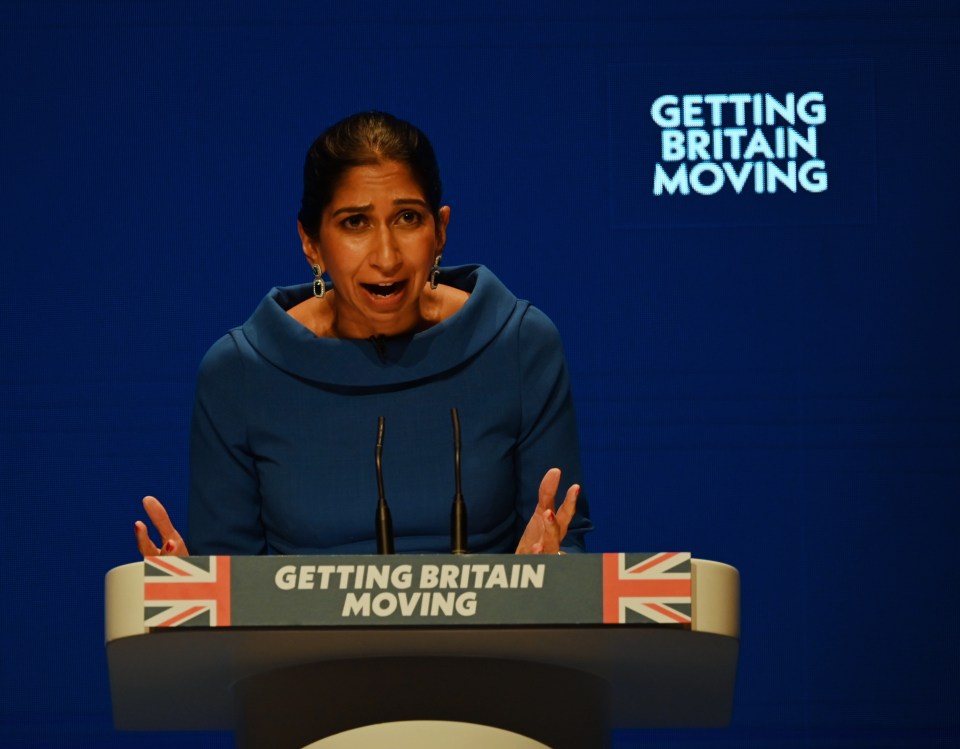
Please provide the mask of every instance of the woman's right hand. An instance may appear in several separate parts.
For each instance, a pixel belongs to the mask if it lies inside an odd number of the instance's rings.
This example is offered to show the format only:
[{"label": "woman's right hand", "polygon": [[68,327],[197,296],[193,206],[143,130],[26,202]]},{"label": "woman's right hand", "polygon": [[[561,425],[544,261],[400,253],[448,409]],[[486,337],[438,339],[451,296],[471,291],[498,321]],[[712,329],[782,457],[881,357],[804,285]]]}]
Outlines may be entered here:
[{"label": "woman's right hand", "polygon": [[161,543],[160,548],[156,546],[150,537],[148,529],[145,523],[139,520],[135,521],[135,534],[139,551],[144,557],[161,555],[182,556],[188,556],[189,552],[182,538],[172,524],[164,507],[157,499],[151,496],[146,496],[143,500],[143,506],[151,522],[159,533]]}]

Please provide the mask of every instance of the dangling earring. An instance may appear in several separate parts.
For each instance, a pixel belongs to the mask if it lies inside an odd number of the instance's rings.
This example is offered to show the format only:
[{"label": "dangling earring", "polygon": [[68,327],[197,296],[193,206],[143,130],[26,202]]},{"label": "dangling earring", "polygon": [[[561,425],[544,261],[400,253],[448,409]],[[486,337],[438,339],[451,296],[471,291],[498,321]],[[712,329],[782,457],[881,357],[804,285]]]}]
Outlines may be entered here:
[{"label": "dangling earring", "polygon": [[442,253],[436,256],[431,270],[430,283],[431,289],[434,290],[438,288],[440,271],[439,267],[442,257]]},{"label": "dangling earring", "polygon": [[312,267],[314,275],[313,288],[313,296],[320,299],[324,298],[326,291],[326,287],[325,282],[322,276],[323,271],[319,265],[313,265]]}]

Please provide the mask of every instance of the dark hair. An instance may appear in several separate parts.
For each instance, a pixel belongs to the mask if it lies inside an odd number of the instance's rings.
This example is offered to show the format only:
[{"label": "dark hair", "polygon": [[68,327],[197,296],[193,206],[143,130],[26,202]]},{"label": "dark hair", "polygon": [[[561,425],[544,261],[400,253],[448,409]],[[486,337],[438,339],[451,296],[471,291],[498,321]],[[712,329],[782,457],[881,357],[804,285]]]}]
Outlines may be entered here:
[{"label": "dark hair", "polygon": [[302,201],[298,217],[306,233],[315,239],[318,234],[323,210],[328,206],[344,174],[353,167],[395,160],[406,165],[423,192],[428,205],[435,218],[439,218],[442,188],[439,168],[433,148],[424,133],[413,125],[384,112],[362,112],[350,116],[331,126],[314,141],[307,153],[304,166],[304,181]]}]

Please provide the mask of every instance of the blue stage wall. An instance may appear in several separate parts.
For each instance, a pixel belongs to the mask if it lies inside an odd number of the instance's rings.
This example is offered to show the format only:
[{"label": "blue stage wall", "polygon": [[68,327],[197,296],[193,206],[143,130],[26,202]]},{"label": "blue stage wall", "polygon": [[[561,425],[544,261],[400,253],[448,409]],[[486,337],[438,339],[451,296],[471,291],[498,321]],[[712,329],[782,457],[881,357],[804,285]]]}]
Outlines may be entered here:
[{"label": "blue stage wall", "polygon": [[[383,108],[420,124],[437,146],[452,214],[446,261],[486,263],[517,293],[543,308],[561,329],[571,366],[595,531],[592,551],[684,549],[740,568],[743,588],[742,656],[733,725],[722,731],[622,731],[614,747],[957,747],[960,743],[957,538],[960,489],[960,267],[958,248],[960,9],[951,2],[785,2],[397,3],[81,1],[31,2],[0,2],[0,288],[2,377],[0,747],[231,747],[229,736],[122,735],[111,729],[102,632],[102,574],[137,557],[131,529],[144,493],[161,496],[178,519],[185,516],[187,430],[195,369],[208,344],[245,318],[270,286],[309,280],[295,228],[303,152],[320,129],[354,110]],[[571,719],[564,696],[534,683],[527,706]]]}]

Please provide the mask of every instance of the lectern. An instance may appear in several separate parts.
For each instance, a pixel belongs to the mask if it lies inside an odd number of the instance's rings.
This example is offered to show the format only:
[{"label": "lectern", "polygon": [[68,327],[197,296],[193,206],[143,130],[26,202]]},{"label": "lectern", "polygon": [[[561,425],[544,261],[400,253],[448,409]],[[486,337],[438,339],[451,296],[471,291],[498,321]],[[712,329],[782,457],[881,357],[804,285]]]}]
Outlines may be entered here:
[{"label": "lectern", "polygon": [[428,746],[427,741],[362,737],[363,731],[396,729],[395,735],[472,728],[480,746],[543,746],[564,749],[607,746],[611,728],[722,726],[730,720],[739,643],[739,578],[735,568],[677,552],[651,554],[412,556],[158,557],[112,569],[106,576],[106,641],[115,724],[123,730],[234,730],[241,749],[300,749],[305,746],[346,746],[349,736],[360,737],[357,745]]}]

